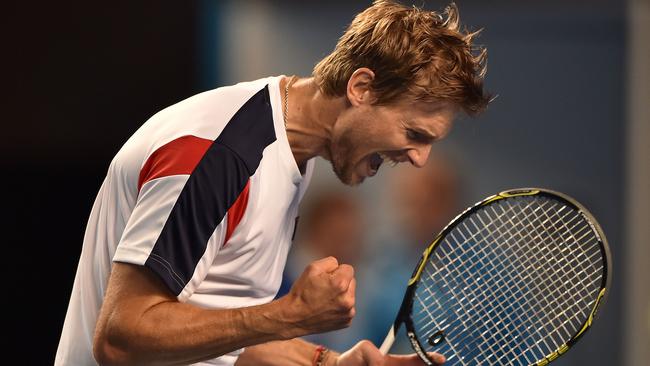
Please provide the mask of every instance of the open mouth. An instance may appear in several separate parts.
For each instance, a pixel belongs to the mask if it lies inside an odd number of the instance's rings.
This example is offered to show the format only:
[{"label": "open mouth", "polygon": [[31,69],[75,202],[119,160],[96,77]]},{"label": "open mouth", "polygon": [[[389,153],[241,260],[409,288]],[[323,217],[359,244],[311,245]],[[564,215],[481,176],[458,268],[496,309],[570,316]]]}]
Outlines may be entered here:
[{"label": "open mouth", "polygon": [[377,174],[378,170],[385,161],[389,161],[393,167],[399,162],[394,156],[394,155],[389,152],[377,152],[372,154],[368,157],[369,171],[369,176],[373,176]]},{"label": "open mouth", "polygon": [[369,176],[375,176],[378,171],[380,167],[384,161],[384,155],[380,153],[372,153],[369,158],[370,172]]}]

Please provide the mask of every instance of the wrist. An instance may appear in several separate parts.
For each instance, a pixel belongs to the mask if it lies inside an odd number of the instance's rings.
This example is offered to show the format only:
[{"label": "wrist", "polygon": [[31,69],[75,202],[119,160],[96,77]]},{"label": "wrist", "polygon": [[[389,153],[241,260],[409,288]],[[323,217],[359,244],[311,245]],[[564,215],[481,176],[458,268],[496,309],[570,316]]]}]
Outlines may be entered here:
[{"label": "wrist", "polygon": [[323,366],[334,366],[338,365],[338,361],[339,353],[329,350],[326,354],[323,361]]},{"label": "wrist", "polygon": [[299,327],[300,321],[300,317],[296,309],[296,304],[291,298],[291,293],[274,301],[277,310],[275,319],[281,323],[281,330],[279,334],[285,341],[305,335],[304,331]]},{"label": "wrist", "polygon": [[269,303],[246,308],[234,309],[236,316],[239,317],[242,328],[248,330],[257,334],[260,343],[275,341],[284,341],[296,338],[295,334],[296,332],[294,323],[290,315],[291,313],[287,308],[289,305],[279,299]]},{"label": "wrist", "polygon": [[337,363],[338,358],[338,354],[334,352],[323,346],[318,346],[314,352],[314,355],[312,359],[312,366],[336,366],[338,362]]}]

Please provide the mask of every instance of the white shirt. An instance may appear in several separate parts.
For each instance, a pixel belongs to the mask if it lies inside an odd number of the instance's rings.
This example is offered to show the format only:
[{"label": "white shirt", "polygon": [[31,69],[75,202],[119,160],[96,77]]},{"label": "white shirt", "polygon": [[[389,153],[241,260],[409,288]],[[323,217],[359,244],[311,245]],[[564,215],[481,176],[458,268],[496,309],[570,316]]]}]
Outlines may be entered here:
[{"label": "white shirt", "polygon": [[[277,292],[295,228],[299,202],[304,194],[313,170],[313,160],[308,161],[305,176],[301,175],[288,144],[283,118],[279,84],[281,77],[271,77],[201,93],[165,109],[150,118],[126,143],[113,160],[93,206],[85,235],[72,293],[54,365],[93,365],[92,344],[95,325],[105,292],[112,261],[144,265],[153,271],[181,301],[208,308],[235,308],[266,303],[272,300]],[[233,365],[240,350],[199,365]]]}]

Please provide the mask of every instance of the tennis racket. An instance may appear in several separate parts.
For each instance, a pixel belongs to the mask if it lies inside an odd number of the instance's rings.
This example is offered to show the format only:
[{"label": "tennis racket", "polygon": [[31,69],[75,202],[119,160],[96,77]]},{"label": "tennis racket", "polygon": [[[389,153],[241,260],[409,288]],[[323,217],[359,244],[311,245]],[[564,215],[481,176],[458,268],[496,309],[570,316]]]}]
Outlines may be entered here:
[{"label": "tennis racket", "polygon": [[449,223],[425,250],[412,275],[397,317],[380,349],[385,355],[392,345],[399,327],[404,324],[411,345],[426,365],[435,365],[426,352],[439,352],[447,358],[446,365],[526,365],[543,366],[553,361],[570,349],[587,331],[604,299],[611,280],[611,265],[607,241],[599,225],[590,213],[573,199],[561,193],[535,188],[506,191],[487,198],[466,210]]}]

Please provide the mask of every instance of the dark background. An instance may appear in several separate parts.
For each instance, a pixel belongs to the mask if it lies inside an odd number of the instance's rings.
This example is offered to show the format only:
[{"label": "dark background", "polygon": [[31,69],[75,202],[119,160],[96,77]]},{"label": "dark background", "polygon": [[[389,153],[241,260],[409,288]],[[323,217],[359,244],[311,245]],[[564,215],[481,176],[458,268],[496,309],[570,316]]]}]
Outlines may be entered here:
[{"label": "dark background", "polygon": [[9,347],[3,346],[5,360],[15,359],[18,364],[48,365],[53,362],[81,248],[85,226],[94,199],[112,157],[131,134],[153,113],[197,92],[196,31],[196,10],[194,1],[140,1],[95,3],[75,0],[67,2],[15,2],[8,13],[3,14],[5,45],[3,52],[4,74],[10,80],[2,125],[0,152],[2,190],[5,196],[3,227],[5,233],[3,241],[5,290],[2,300],[10,326],[3,338],[9,339]]}]

